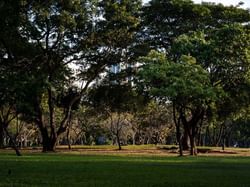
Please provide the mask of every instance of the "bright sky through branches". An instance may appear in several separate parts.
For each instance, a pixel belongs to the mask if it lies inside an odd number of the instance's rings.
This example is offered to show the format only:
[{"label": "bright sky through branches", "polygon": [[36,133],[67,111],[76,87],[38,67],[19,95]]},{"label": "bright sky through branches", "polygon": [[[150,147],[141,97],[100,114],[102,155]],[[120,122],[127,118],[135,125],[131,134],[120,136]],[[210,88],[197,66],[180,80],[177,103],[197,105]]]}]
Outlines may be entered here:
[{"label": "bright sky through branches", "polygon": [[[246,8],[250,8],[250,0],[193,0],[195,3],[208,2],[223,3],[221,4],[228,5],[236,5],[240,2],[244,2],[244,5],[241,7]],[[143,0],[144,3],[151,1],[149,0]]]}]

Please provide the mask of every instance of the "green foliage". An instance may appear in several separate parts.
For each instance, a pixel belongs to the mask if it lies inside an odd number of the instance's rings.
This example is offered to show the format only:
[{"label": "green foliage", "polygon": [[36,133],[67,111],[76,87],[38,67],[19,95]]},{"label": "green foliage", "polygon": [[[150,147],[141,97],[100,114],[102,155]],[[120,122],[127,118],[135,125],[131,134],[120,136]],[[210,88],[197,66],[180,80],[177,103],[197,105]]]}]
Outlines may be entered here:
[{"label": "green foliage", "polygon": [[204,69],[208,71],[211,84],[214,87],[219,87],[221,91],[220,100],[217,101],[217,107],[222,107],[220,111],[217,111],[222,118],[238,112],[240,108],[249,106],[249,80],[247,76],[250,67],[249,54],[250,39],[249,30],[247,27],[237,24],[229,24],[217,29],[207,35],[203,32],[194,32],[190,34],[181,35],[175,42],[172,51],[180,57],[182,55],[190,55],[196,58],[197,63],[201,65]]},{"label": "green foliage", "polygon": [[149,2],[149,5],[144,7],[142,15],[144,29],[142,33],[143,37],[142,38],[150,47],[157,50],[162,49],[169,55],[176,55],[170,53],[173,44],[175,39],[179,37],[180,35],[189,33],[193,31],[198,31],[213,32],[214,29],[222,27],[226,24],[239,23],[239,24],[248,23],[250,19],[249,11],[231,6],[229,7],[224,6],[221,4],[218,5],[209,3],[195,4],[189,0],[154,0]]},{"label": "green foliage", "polygon": [[109,112],[119,112],[117,113],[126,112],[132,112],[137,110],[139,106],[143,99],[133,90],[131,86],[127,85],[122,85],[113,84],[109,85],[104,85],[92,90],[89,95],[90,96],[89,100],[92,106],[93,106],[98,109],[98,107],[101,111],[106,110]]},{"label": "green foliage", "polygon": [[[210,83],[209,79],[209,75],[207,71],[203,69],[200,65],[196,64],[195,59],[189,56],[184,56],[180,59],[179,63],[175,63],[163,58],[162,53],[157,56],[155,52],[151,52],[148,57],[144,59],[146,62],[142,69],[139,73],[139,75],[143,82],[140,82],[150,94],[161,99],[178,102],[179,104],[184,106],[190,104],[199,105],[201,106],[216,99],[216,95],[215,90]],[[147,62],[151,60],[151,63]]]}]

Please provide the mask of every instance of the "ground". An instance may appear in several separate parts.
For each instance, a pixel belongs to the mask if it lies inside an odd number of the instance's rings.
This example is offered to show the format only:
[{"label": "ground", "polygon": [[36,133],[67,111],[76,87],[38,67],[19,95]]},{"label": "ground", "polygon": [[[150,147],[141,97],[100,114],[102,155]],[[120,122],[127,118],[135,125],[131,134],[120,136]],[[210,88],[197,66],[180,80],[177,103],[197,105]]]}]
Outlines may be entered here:
[{"label": "ground", "polygon": [[250,187],[250,159],[247,155],[250,151],[247,149],[231,149],[226,153],[216,152],[220,149],[208,148],[211,153],[203,153],[196,157],[185,156],[181,158],[177,156],[171,148],[156,147],[152,145],[143,147],[124,147],[124,151],[117,151],[116,147],[104,146],[106,147],[92,146],[76,147],[71,151],[66,151],[65,147],[61,147],[57,153],[51,153],[43,154],[38,150],[34,149],[30,150],[26,149],[22,150],[23,156],[17,158],[11,150],[5,150],[0,152],[0,186],[96,186],[107,187],[114,186],[140,186],[145,187],[149,186],[186,187]]}]

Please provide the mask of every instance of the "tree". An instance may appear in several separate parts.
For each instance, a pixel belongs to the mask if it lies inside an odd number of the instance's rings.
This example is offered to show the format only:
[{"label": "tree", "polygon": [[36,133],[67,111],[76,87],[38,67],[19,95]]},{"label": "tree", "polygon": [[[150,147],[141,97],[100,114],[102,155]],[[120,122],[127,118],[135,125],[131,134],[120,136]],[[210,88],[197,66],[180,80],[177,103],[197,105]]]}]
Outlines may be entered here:
[{"label": "tree", "polygon": [[170,52],[176,38],[183,34],[187,34],[193,31],[198,31],[211,32],[215,28],[219,28],[226,24],[235,23],[239,23],[241,24],[249,22],[250,17],[248,10],[245,10],[238,7],[229,6],[229,7],[218,4],[208,3],[196,4],[189,0],[152,0],[147,5],[143,7],[142,16],[142,25],[141,38],[145,43],[149,45],[151,49],[164,51],[168,56],[170,58],[175,58],[175,54]]},{"label": "tree", "polygon": [[[22,19],[20,15],[23,11],[20,1],[12,0],[10,1],[5,1],[1,2],[0,11],[0,23],[1,28],[0,33],[0,79],[1,83],[0,88],[0,108],[1,112],[0,127],[0,147],[4,146],[3,145],[3,141],[4,133],[10,138],[12,146],[15,150],[18,155],[20,155],[15,142],[8,131],[8,127],[11,122],[18,116],[19,112],[17,108],[20,104],[20,101],[24,92],[23,86],[25,83],[23,82],[26,77],[28,71],[26,59],[32,57],[30,56],[35,55],[36,47],[32,46],[25,38],[23,38],[19,32],[19,28],[22,23]],[[20,68],[25,65],[25,68]]]},{"label": "tree", "polygon": [[[29,56],[23,56],[18,53],[12,54],[17,59],[17,63],[24,62],[20,69],[24,70],[28,66],[28,70],[25,75],[31,74],[22,81],[22,87],[26,89],[23,94],[22,105],[19,109],[30,120],[35,122],[39,128],[43,141],[43,151],[54,151],[58,138],[66,131],[74,105],[80,100],[92,83],[99,75],[105,71],[107,66],[122,61],[121,54],[125,54],[124,51],[133,38],[134,32],[139,20],[137,19],[135,14],[140,6],[140,1],[123,1],[120,3],[113,1],[104,1],[98,2],[89,0],[59,1],[54,0],[44,2],[27,0],[18,2],[18,4],[22,9],[17,16],[21,20],[16,30],[21,39],[25,41],[35,52],[30,51]],[[64,96],[69,100],[63,104],[57,102],[59,97],[69,89],[71,89],[73,80],[77,80],[76,84],[82,83],[74,94]],[[76,77],[71,67],[73,64],[77,65],[79,72]],[[9,47],[5,54],[19,47],[14,45]]]},{"label": "tree", "polygon": [[180,148],[180,153],[182,156],[182,147],[180,129],[180,124],[182,124],[190,139],[191,149],[191,155],[196,154],[195,145],[195,139],[196,137],[198,124],[202,123],[204,115],[208,106],[216,97],[217,89],[213,88],[210,82],[208,72],[196,63],[195,59],[189,56],[183,56],[178,63],[171,62],[170,60],[167,60],[165,56],[156,52],[151,52],[148,57],[143,59],[145,63],[139,74],[141,80],[140,84],[143,84],[146,92],[160,100],[167,102],[172,102],[174,122],[175,122],[177,133],[177,138]]},{"label": "tree", "polygon": [[241,112],[237,119],[234,120],[233,123],[234,124],[232,128],[231,139],[228,139],[228,142],[232,144],[237,147],[246,147],[246,148],[250,146],[250,140],[249,136],[250,132],[249,119],[250,116],[249,115],[250,113],[249,112],[250,108],[248,106],[248,108],[241,110]]},{"label": "tree", "polygon": [[197,62],[206,70],[209,72],[209,78],[213,87],[219,86],[224,93],[220,97],[209,109],[208,118],[215,122],[222,124],[224,130],[222,132],[226,129],[225,123],[229,124],[228,121],[233,121],[234,116],[236,116],[240,113],[241,109],[249,106],[249,80],[247,77],[250,68],[249,63],[249,29],[247,25],[232,24],[216,29],[210,33],[204,34],[204,32],[197,32],[192,34],[180,36],[176,41],[173,50],[177,57],[181,59],[181,55],[190,55],[196,58]]},{"label": "tree", "polygon": [[156,101],[152,100],[136,113],[134,119],[135,117],[135,123],[138,123],[133,125],[137,127],[136,129],[135,127],[136,133],[136,137],[137,141],[144,144],[144,143],[149,144],[166,144],[166,140],[174,129],[174,126],[172,118],[172,111],[169,104],[163,103],[165,104],[159,103]]},{"label": "tree", "polygon": [[[221,112],[227,108],[236,104],[234,101],[249,103],[245,93],[247,88],[246,74],[248,65],[248,43],[249,39],[247,34],[249,30],[247,24],[249,22],[250,16],[248,11],[237,7],[225,7],[221,5],[206,3],[199,5],[194,4],[190,1],[165,1],[157,0],[151,2],[144,9],[143,20],[144,28],[142,35],[145,42],[149,43],[150,47],[165,53],[169,59],[178,64],[183,61],[183,57],[192,61],[196,61],[196,64],[200,66],[200,70],[206,71],[210,83],[210,87],[218,91],[214,92],[216,97],[205,103],[204,110],[202,104],[199,110],[194,110],[196,114],[198,121],[205,117],[209,109],[214,109],[215,104]],[[185,123],[189,121],[182,117],[182,120],[175,120],[175,124]],[[184,137],[191,136],[187,129],[184,128]],[[234,108],[225,116],[231,116],[228,114],[239,109]],[[220,116],[224,116],[219,111],[215,112]],[[177,138],[180,131],[177,127]],[[162,84],[161,80],[160,82],[154,85]],[[237,97],[232,99],[233,94]],[[230,72],[230,79],[227,77]],[[188,78],[192,80],[189,74]],[[183,138],[186,142],[187,138]],[[156,81],[159,78],[155,77]],[[163,22],[167,24],[160,24]]]},{"label": "tree", "polygon": [[120,142],[122,132],[124,128],[131,125],[130,120],[132,112],[137,109],[138,99],[140,102],[140,98],[132,88],[130,85],[109,84],[107,85],[102,85],[97,88],[92,90],[89,95],[90,99],[89,100],[90,104],[104,114],[107,120],[111,135],[115,137],[120,151],[121,149],[121,140]]},{"label": "tree", "polygon": [[146,42],[150,45],[152,49],[159,50],[164,50],[168,54],[171,47],[173,43],[175,38],[182,34],[199,28],[201,24],[199,23],[209,14],[209,10],[205,7],[200,6],[202,5],[195,5],[192,1],[188,0],[166,0],[168,1],[160,0],[153,0],[155,1],[150,1],[148,5],[144,7],[142,15],[144,30],[142,34]]},{"label": "tree", "polygon": [[95,110],[95,108],[82,105],[75,113],[74,111],[73,117],[72,126],[69,127],[69,130],[74,131],[75,135],[75,141],[72,141],[75,143],[80,140],[82,141],[81,143],[85,144],[90,145],[94,142],[98,142],[98,138],[107,134],[105,130],[101,125],[101,120],[103,120],[103,118],[102,114]]}]

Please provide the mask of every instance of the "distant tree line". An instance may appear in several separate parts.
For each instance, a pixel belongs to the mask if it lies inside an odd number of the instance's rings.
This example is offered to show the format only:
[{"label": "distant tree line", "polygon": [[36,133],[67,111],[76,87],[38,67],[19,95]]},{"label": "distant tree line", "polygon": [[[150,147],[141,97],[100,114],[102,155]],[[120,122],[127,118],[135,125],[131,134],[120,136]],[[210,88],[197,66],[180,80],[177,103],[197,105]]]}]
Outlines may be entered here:
[{"label": "distant tree line", "polygon": [[[0,148],[11,146],[20,156],[19,147],[42,146],[43,152],[55,151],[57,145],[70,145],[115,144],[121,149],[123,144],[178,144],[180,156],[184,150],[189,150],[191,155],[197,155],[197,146],[235,146],[246,147],[250,146],[250,36],[250,11],[240,8],[241,4],[234,6],[224,6],[220,4],[208,3],[196,4],[189,0],[153,0],[143,5],[141,0],[51,0],[45,1],[23,0],[3,0],[0,4]],[[111,67],[119,67],[119,71],[113,72]]]}]

